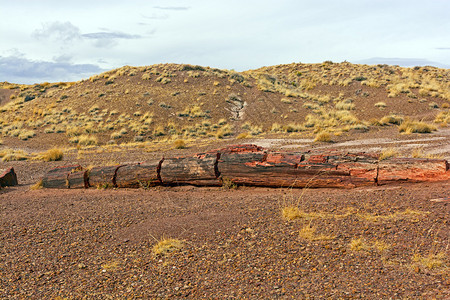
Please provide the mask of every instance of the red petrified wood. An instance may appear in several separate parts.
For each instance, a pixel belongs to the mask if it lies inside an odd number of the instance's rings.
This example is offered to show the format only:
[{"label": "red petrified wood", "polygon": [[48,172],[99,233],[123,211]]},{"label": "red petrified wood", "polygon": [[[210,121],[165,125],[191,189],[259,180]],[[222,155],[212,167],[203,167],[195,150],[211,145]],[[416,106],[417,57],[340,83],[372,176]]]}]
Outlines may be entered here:
[{"label": "red petrified wood", "polygon": [[121,166],[94,167],[89,173],[84,172],[79,166],[70,166],[57,168],[49,171],[43,179],[44,187],[65,188],[80,188],[89,186],[104,187],[146,187],[162,184],[170,185],[183,184],[189,184],[199,186],[218,186],[225,178],[237,184],[252,186],[283,187],[310,187],[351,188],[361,186],[406,181],[416,182],[421,181],[435,181],[450,180],[449,166],[447,160],[431,159],[412,159],[402,158],[379,161],[378,156],[364,153],[312,152],[270,152],[256,145],[247,144],[243,145],[234,145],[221,149],[186,157],[169,158],[143,163],[134,163]]},{"label": "red petrified wood", "polygon": [[55,168],[47,172],[43,178],[42,183],[44,188],[69,188],[69,176],[72,172],[76,172],[83,169],[80,165],[71,165],[69,166],[64,166]]},{"label": "red petrified wood", "polygon": [[163,160],[161,167],[160,175],[162,183],[170,185],[179,184],[189,184],[199,186],[217,186],[221,185],[217,172],[217,160],[220,154],[216,153],[203,153],[190,157],[168,158]]},{"label": "red petrified wood", "polygon": [[0,187],[13,186],[18,185],[17,175],[16,174],[14,170],[14,168],[10,167],[6,169],[0,169]]},{"label": "red petrified wood", "polygon": [[123,166],[119,167],[116,172],[115,179],[115,186],[120,187],[134,188],[145,187],[144,188],[157,185],[161,183],[158,173],[160,166],[161,160],[156,160],[154,161],[134,164],[130,164]]},{"label": "red petrified wood", "polygon": [[442,159],[399,158],[398,158],[390,159],[379,161],[378,182],[380,184],[385,184],[393,182],[410,181],[410,182],[431,181],[439,181],[450,180],[450,176],[449,165],[447,161]]}]

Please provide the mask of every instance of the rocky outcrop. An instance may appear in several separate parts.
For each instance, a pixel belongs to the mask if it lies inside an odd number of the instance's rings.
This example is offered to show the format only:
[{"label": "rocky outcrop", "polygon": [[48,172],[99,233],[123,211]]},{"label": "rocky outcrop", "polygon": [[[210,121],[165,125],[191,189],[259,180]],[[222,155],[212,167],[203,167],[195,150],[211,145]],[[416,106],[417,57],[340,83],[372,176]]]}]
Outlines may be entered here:
[{"label": "rocky outcrop", "polygon": [[348,153],[330,152],[326,153],[302,152],[271,152],[255,145],[246,144],[242,145],[234,145],[221,149],[184,157],[168,158],[153,161],[113,166],[96,167],[89,171],[77,166],[71,166],[56,168],[48,172],[43,179],[44,187],[59,188],[114,187],[136,188],[160,185],[173,185],[188,184],[198,186],[220,186],[226,180],[238,185],[273,187],[352,188],[361,186],[389,184],[395,182],[445,181],[450,179],[450,174],[448,161],[439,159],[416,159],[398,158],[379,161],[378,155],[363,153]]},{"label": "rocky outcrop", "polygon": [[11,168],[4,169],[0,169],[0,187],[13,186],[18,185],[17,175],[16,174],[14,170],[14,168],[10,167]]}]

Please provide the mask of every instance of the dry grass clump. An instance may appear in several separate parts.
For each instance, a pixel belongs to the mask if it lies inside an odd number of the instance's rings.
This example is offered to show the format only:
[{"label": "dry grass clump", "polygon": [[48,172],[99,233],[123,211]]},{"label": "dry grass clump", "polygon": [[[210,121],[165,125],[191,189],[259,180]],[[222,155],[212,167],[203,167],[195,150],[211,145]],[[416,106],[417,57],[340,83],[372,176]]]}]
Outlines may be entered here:
[{"label": "dry grass clump", "polygon": [[382,117],[379,121],[379,125],[383,126],[388,125],[399,125],[403,122],[404,118],[396,115],[387,115],[389,116]]},{"label": "dry grass clump", "polygon": [[443,111],[438,114],[433,122],[443,124],[445,127],[449,122],[450,124],[450,110],[446,110],[448,111]]},{"label": "dry grass clump", "polygon": [[299,232],[299,237],[303,239],[310,240],[310,241],[331,240],[335,238],[335,236],[326,235],[322,234],[316,234],[316,230],[315,228],[310,226],[311,225],[305,225]]},{"label": "dry grass clump", "polygon": [[31,190],[35,190],[42,189],[43,187],[43,181],[42,179],[40,180],[35,184],[30,187]]},{"label": "dry grass clump", "polygon": [[158,255],[165,255],[172,252],[180,250],[183,246],[183,244],[180,240],[171,238],[165,239],[163,237],[163,239],[159,241],[153,246],[152,250],[153,254]]},{"label": "dry grass clump", "polygon": [[62,150],[57,148],[53,148],[37,156],[36,159],[46,161],[59,161],[63,159],[63,152]]},{"label": "dry grass clump", "polygon": [[431,253],[426,256],[423,256],[418,253],[414,254],[412,259],[415,264],[422,267],[423,268],[427,268],[430,270],[439,269],[443,269],[448,271],[449,268],[446,262],[447,258],[445,253],[444,252],[440,252],[436,254]]},{"label": "dry grass clump", "polygon": [[420,158],[437,159],[441,159],[442,157],[442,155],[436,154],[425,153],[423,147],[420,147],[412,150],[411,157],[414,158]]},{"label": "dry grass clump", "polygon": [[183,139],[179,139],[175,141],[174,144],[174,148],[177,149],[182,149],[186,148],[186,144],[184,140]]},{"label": "dry grass clump", "polygon": [[394,148],[388,148],[383,150],[379,157],[379,160],[384,160],[389,158],[398,157],[400,153]]},{"label": "dry grass clump", "polygon": [[387,107],[387,104],[384,102],[376,102],[374,106],[378,108],[383,109]]},{"label": "dry grass clump", "polygon": [[318,133],[317,134],[315,137],[314,142],[330,142],[332,141],[330,133],[326,131],[322,131]]},{"label": "dry grass clump", "polygon": [[372,243],[365,242],[363,238],[359,238],[357,239],[352,239],[350,243],[349,244],[350,249],[353,251],[366,251],[375,250],[378,252],[382,253],[391,247],[387,244],[381,241],[376,241]]},{"label": "dry grass clump", "polygon": [[430,133],[437,130],[436,126],[421,121],[409,120],[405,120],[399,127],[399,132],[406,134],[417,133]]},{"label": "dry grass clump", "polygon": [[29,154],[22,150],[5,149],[1,151],[0,152],[0,159],[1,157],[3,162],[16,161],[28,160],[30,158],[30,154]]},{"label": "dry grass clump", "polygon": [[85,146],[93,145],[97,145],[98,141],[96,137],[95,136],[87,135],[82,135],[78,137],[78,145]]}]

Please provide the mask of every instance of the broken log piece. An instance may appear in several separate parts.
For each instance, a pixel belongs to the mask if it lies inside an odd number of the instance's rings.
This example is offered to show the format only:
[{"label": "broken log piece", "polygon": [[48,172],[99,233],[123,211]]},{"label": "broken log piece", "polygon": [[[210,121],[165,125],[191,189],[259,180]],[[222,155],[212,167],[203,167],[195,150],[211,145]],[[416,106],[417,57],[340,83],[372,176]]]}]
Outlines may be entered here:
[{"label": "broken log piece", "polygon": [[68,187],[68,188],[72,189],[87,188],[89,187],[87,174],[87,170],[80,170],[82,171],[77,171],[69,173],[67,181]]},{"label": "broken log piece", "polygon": [[44,176],[42,180],[42,186],[45,188],[58,188],[65,189],[69,188],[68,181],[69,174],[83,169],[80,165],[71,165],[69,166],[65,166],[57,167],[48,171]]},{"label": "broken log piece", "polygon": [[0,169],[0,187],[13,186],[18,185],[17,175],[16,174],[13,167],[10,167],[6,169]]},{"label": "broken log piece", "polygon": [[116,173],[117,169],[121,167],[121,165],[116,165],[118,166],[109,166],[95,167],[91,169],[88,175],[88,184],[90,187],[103,188],[116,187]]},{"label": "broken log piece", "polygon": [[450,176],[449,165],[447,161],[442,159],[431,159],[409,158],[394,158],[390,159],[379,161],[378,182],[380,184],[385,184],[395,182],[409,181],[410,182],[433,181],[441,181],[450,180]]},{"label": "broken log piece", "polygon": [[198,186],[220,186],[221,182],[218,177],[217,162],[219,155],[218,153],[202,153],[191,157],[168,158],[163,160],[161,167],[160,175],[162,183],[167,185],[188,184]]},{"label": "broken log piece", "polygon": [[155,161],[139,163],[135,164],[130,164],[123,166],[119,167],[116,172],[115,183],[117,187],[126,188],[138,188],[140,187],[145,188],[161,184],[158,174],[158,169],[159,171],[161,160],[155,160]]}]

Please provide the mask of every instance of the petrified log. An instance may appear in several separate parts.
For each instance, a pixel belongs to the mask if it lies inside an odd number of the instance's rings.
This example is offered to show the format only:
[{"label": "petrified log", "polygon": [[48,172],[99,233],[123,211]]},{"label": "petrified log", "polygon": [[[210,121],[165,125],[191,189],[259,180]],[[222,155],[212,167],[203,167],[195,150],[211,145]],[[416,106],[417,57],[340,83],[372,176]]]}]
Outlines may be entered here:
[{"label": "petrified log", "polygon": [[222,153],[218,166],[221,176],[230,179],[233,183],[254,186],[285,187],[310,187],[314,188],[321,187],[351,188],[357,186],[375,184],[377,173],[377,168],[376,159],[371,156],[367,157],[361,154],[347,154],[339,156],[319,155],[315,155],[307,153],[283,153],[247,152]]},{"label": "petrified log", "polygon": [[18,185],[17,175],[16,174],[13,167],[10,167],[6,169],[0,169],[0,187],[13,186]]},{"label": "petrified log", "polygon": [[90,170],[90,171],[88,175],[88,184],[90,187],[103,188],[112,187],[116,187],[116,173],[117,169],[121,167],[121,164],[116,166],[95,167]]},{"label": "petrified log", "polygon": [[163,184],[173,185],[174,184],[188,184],[198,186],[220,186],[221,182],[218,177],[217,162],[219,155],[218,153],[202,153],[191,157],[168,158],[163,160],[161,167],[160,174],[161,180]]},{"label": "petrified log", "polygon": [[157,185],[161,183],[158,173],[160,168],[161,162],[159,159],[154,161],[134,164],[131,164],[119,167],[116,172],[115,183],[117,187],[126,187],[133,188],[144,187],[148,187]]},{"label": "petrified log", "polygon": [[87,171],[85,170],[79,170],[81,171],[77,171],[69,173],[67,181],[68,186],[70,189],[85,188],[89,188]]},{"label": "petrified log", "polygon": [[67,166],[63,166],[52,169],[45,174],[42,180],[42,184],[44,188],[69,188],[68,178],[71,173],[82,169],[83,168],[79,165],[71,165]]},{"label": "petrified log", "polygon": [[442,159],[430,159],[408,158],[395,158],[391,159],[383,160],[379,162],[378,179],[378,184],[385,184],[395,182],[408,181],[412,182],[429,181],[437,181],[450,180],[450,176],[449,165],[447,161]]}]

